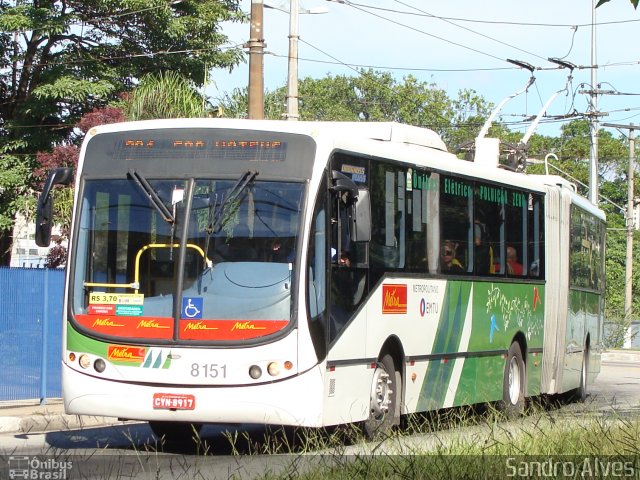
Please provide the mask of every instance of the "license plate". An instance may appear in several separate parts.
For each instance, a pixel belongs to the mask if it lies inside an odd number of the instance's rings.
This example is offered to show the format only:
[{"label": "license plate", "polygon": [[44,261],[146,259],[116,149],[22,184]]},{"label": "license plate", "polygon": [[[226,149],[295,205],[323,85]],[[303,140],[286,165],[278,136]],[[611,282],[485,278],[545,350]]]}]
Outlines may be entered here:
[{"label": "license plate", "polygon": [[153,408],[156,409],[185,410],[195,410],[195,396],[188,394],[155,393],[153,396]]}]

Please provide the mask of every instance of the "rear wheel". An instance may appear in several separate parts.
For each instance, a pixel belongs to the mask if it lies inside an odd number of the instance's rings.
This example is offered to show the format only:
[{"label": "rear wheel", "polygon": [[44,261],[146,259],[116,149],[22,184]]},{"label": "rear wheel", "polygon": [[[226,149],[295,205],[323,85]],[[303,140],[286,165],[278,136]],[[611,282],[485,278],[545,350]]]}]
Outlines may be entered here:
[{"label": "rear wheel", "polygon": [[589,352],[587,348],[583,354],[583,358],[581,371],[580,378],[580,385],[576,391],[575,395],[575,399],[580,402],[584,402],[588,394],[587,381],[588,370],[589,364]]},{"label": "rear wheel", "polygon": [[397,414],[400,388],[400,375],[397,374],[393,358],[386,353],[378,363],[374,372],[370,395],[370,414],[369,419],[365,421],[364,426],[365,433],[369,438],[373,438],[378,435],[386,433],[390,429],[392,425],[397,424],[399,419]]},{"label": "rear wheel", "polygon": [[195,423],[171,422],[151,421],[149,423],[150,427],[160,443],[172,446],[191,446],[197,444],[199,440],[199,433],[203,424]]},{"label": "rear wheel", "polygon": [[515,417],[520,416],[524,413],[525,401],[525,365],[523,359],[521,348],[518,342],[513,342],[510,347],[507,355],[503,383],[503,399],[501,404],[502,410],[507,417]]}]

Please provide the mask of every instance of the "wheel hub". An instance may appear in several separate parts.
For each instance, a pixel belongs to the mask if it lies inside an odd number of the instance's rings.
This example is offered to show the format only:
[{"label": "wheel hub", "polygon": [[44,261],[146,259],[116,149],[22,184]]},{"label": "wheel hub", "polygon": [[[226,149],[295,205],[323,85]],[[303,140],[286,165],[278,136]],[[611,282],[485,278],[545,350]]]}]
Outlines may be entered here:
[{"label": "wheel hub", "polygon": [[372,386],[370,408],[374,417],[379,417],[383,416],[389,412],[389,407],[391,403],[391,397],[393,392],[391,389],[392,382],[388,373],[382,368],[378,367],[375,372]]}]

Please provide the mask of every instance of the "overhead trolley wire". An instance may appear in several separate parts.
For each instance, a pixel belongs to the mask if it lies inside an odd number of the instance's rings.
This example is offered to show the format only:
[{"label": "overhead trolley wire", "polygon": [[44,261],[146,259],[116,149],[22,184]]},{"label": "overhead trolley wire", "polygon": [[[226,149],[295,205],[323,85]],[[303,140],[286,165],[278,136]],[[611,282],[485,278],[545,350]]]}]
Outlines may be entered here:
[{"label": "overhead trolley wire", "polygon": [[[495,20],[475,19],[459,17],[450,17],[434,15],[426,13],[418,13],[375,6],[345,1],[338,2],[340,3],[354,5],[367,8],[394,13],[413,16],[430,17],[444,20],[448,20],[471,23],[488,24],[515,25],[513,26],[537,27],[561,28],[574,27],[591,27],[593,23],[577,24],[559,24],[535,22],[521,22],[502,20]],[[623,20],[598,22],[594,23],[597,26],[616,25],[620,24],[640,22],[640,19],[627,19]],[[416,7],[409,6],[411,9]]]},{"label": "overhead trolley wire", "polygon": [[408,29],[416,32],[439,40],[482,55],[504,62],[506,60],[497,56],[474,48],[427,32],[411,26],[377,14],[350,2],[344,0],[344,4],[367,14]]}]

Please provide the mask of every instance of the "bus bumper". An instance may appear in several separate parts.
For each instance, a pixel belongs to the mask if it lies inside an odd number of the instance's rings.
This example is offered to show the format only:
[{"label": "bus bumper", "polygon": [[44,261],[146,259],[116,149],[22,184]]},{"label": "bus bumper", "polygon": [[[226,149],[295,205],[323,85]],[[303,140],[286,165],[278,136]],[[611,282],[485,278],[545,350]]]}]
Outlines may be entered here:
[{"label": "bus bumper", "polygon": [[[104,416],[132,420],[204,423],[250,423],[318,427],[322,427],[322,413],[324,389],[321,368],[317,366],[297,376],[278,382],[247,386],[186,387],[156,386],[110,381],[80,373],[63,364],[63,394],[66,413],[71,414]],[[164,402],[158,401],[159,396],[163,399],[177,399],[178,408],[171,408]]]}]

